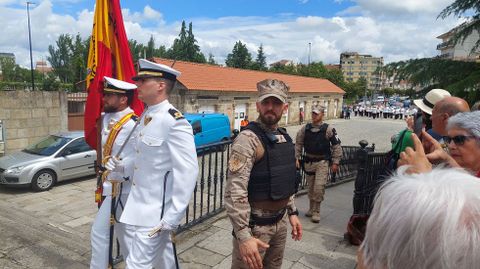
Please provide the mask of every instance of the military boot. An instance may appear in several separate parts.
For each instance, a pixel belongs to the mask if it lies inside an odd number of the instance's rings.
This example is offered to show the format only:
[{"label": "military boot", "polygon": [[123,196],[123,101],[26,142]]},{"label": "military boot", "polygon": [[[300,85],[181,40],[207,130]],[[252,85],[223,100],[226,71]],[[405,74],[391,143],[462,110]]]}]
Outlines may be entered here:
[{"label": "military boot", "polygon": [[314,202],[313,200],[310,200],[309,208],[308,212],[305,213],[305,216],[308,217],[312,217],[313,212]]},{"label": "military boot", "polygon": [[319,223],[320,219],[320,203],[316,202],[318,203],[314,203],[314,207],[313,209],[311,221],[315,223]]}]

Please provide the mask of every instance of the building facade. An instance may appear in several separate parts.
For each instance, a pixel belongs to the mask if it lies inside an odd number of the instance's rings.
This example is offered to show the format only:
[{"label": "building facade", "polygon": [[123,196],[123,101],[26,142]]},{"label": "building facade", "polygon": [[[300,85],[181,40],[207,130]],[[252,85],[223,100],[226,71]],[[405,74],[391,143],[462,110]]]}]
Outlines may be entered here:
[{"label": "building facade", "polygon": [[472,52],[472,48],[474,47],[480,36],[478,31],[474,30],[471,33],[464,41],[459,41],[456,45],[452,39],[455,34],[458,30],[462,29],[470,24],[472,22],[466,22],[437,37],[437,38],[442,40],[442,43],[438,44],[436,49],[440,51],[439,57],[446,59],[462,61],[480,61],[480,49],[478,48]]},{"label": "building facade", "polygon": [[383,57],[374,57],[370,55],[362,54],[355,52],[345,52],[340,54],[340,68],[346,81],[354,82],[363,77],[367,80],[367,88],[374,90],[380,90],[382,81],[380,72],[378,72],[383,65]]},{"label": "building facade", "polygon": [[309,120],[311,116],[311,109],[313,105],[322,105],[326,107],[326,118],[339,118],[342,106],[344,91],[326,79],[297,76],[268,72],[231,68],[211,65],[179,61],[174,62],[171,60],[158,58],[154,58],[153,61],[171,66],[182,72],[169,99],[177,108],[184,112],[195,113],[212,112],[223,113],[229,117],[232,129],[239,129],[241,120],[248,116],[249,120],[255,120],[258,116],[256,109],[257,94],[256,83],[268,78],[281,80],[287,83],[290,87],[288,102],[289,106],[287,113],[283,117],[280,124],[281,126],[300,124],[300,110],[304,110],[305,120]]}]

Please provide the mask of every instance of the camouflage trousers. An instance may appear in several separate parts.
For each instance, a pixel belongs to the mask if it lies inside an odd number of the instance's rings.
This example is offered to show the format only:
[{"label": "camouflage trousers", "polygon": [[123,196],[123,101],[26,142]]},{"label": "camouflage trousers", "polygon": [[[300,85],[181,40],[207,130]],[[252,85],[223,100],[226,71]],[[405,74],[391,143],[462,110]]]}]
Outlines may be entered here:
[{"label": "camouflage trousers", "polygon": [[[288,216],[286,213],[282,220],[275,224],[262,226],[254,226],[252,229],[252,235],[256,238],[270,245],[267,250],[261,249],[260,254],[263,260],[264,269],[280,269],[282,264],[287,235],[287,228]],[[232,269],[249,269],[248,265],[244,263],[241,257],[239,249],[239,244],[236,238],[233,238]],[[252,210],[255,214],[266,217],[272,213],[267,210],[253,209]]]},{"label": "camouflage trousers", "polygon": [[316,162],[305,162],[304,167],[305,171],[309,173],[315,173],[314,175],[310,175],[306,174],[306,179],[308,186],[308,196],[310,201],[318,202],[322,202],[324,200],[325,186],[327,182],[328,175],[329,161],[327,160],[323,160]]}]

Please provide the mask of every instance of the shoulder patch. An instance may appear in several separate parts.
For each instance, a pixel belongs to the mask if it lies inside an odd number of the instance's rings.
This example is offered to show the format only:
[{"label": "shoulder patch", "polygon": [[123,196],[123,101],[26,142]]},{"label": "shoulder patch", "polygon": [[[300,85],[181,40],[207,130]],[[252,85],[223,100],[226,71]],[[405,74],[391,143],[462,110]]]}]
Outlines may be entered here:
[{"label": "shoulder patch", "polygon": [[233,173],[237,173],[240,169],[244,167],[247,161],[247,157],[244,155],[235,151],[233,151],[229,161],[228,164],[228,169]]},{"label": "shoulder patch", "polygon": [[175,109],[172,108],[168,110],[169,114],[175,119],[177,120],[184,119],[184,117],[182,113]]}]

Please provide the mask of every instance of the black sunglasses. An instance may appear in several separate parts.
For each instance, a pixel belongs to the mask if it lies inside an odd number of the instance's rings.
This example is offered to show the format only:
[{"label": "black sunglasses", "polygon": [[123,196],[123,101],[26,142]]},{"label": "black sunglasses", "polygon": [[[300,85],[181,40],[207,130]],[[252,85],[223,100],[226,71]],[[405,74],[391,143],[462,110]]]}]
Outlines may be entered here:
[{"label": "black sunglasses", "polygon": [[453,137],[448,136],[444,136],[443,139],[446,142],[444,143],[450,144],[451,140],[452,141],[457,145],[462,145],[466,142],[465,141],[471,138],[475,138],[475,136],[468,136],[462,135],[458,135]]}]

